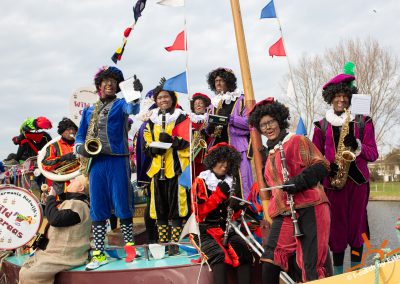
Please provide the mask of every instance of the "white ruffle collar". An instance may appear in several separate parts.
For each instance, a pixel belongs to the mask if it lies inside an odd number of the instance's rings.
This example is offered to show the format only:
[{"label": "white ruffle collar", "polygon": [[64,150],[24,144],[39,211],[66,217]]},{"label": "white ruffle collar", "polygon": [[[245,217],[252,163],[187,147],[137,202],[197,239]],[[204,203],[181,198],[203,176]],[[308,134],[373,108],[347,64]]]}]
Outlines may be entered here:
[{"label": "white ruffle collar", "polygon": [[[342,126],[346,118],[345,112],[344,112],[339,116],[335,114],[333,109],[329,109],[326,113],[325,117],[326,119],[331,125],[336,126]],[[351,113],[350,116],[350,121],[354,119],[354,117]]]},{"label": "white ruffle collar", "polygon": [[191,121],[195,123],[201,122],[208,121],[208,113],[203,114],[199,114],[191,113],[189,115]]},{"label": "white ruffle collar", "polygon": [[224,180],[218,179],[215,175],[211,170],[207,170],[202,172],[201,172],[198,177],[203,179],[204,180],[206,184],[208,189],[212,191],[215,191],[217,186],[219,182],[223,181],[227,183],[228,184],[230,188],[232,188],[233,180],[232,176],[226,175]]},{"label": "white ruffle collar", "polygon": [[211,100],[212,104],[214,107],[218,107],[219,104],[222,100],[225,104],[229,105],[232,102],[234,102],[241,96],[243,92],[238,89],[237,89],[232,92],[228,92],[224,93],[225,94],[220,93],[214,96]]},{"label": "white ruffle collar", "polygon": [[[171,115],[168,111],[166,114],[165,123],[168,124],[177,120],[178,117],[182,114],[186,114],[186,112],[179,108],[175,108],[174,112]],[[157,108],[152,110],[152,115],[151,113],[150,119],[154,124],[158,125],[162,125],[162,114],[159,114],[159,108]]]}]

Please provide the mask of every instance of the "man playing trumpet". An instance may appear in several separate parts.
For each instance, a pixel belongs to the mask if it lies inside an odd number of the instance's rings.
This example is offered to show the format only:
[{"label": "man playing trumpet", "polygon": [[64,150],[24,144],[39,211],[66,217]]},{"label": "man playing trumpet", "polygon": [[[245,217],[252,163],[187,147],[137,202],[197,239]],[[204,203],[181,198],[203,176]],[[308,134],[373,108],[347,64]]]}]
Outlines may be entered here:
[{"label": "man playing trumpet", "polygon": [[[65,174],[75,170],[80,166],[75,155],[73,152],[73,148],[76,134],[78,127],[71,119],[65,117],[59,122],[57,131],[61,138],[49,146],[46,150],[46,154],[42,162],[44,170],[54,172],[58,174]],[[70,182],[69,179],[65,181],[53,181],[52,186],[58,196],[62,195],[65,191]]]}]

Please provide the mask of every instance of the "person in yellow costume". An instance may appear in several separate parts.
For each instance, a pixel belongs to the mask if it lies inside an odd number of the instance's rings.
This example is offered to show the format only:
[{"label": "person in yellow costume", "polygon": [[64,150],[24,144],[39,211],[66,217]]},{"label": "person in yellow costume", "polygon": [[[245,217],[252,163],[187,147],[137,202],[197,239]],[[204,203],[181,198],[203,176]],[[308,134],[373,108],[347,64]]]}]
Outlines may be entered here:
[{"label": "person in yellow costume", "polygon": [[[147,171],[147,175],[151,178],[150,191],[150,218],[156,219],[159,238],[159,243],[174,242],[178,242],[182,229],[182,220],[188,215],[189,203],[188,193],[185,188],[178,184],[179,176],[185,168],[189,165],[190,143],[177,136],[172,136],[173,130],[177,125],[185,120],[187,116],[185,112],[177,105],[177,99],[176,94],[172,91],[163,90],[161,85],[154,90],[154,100],[157,106],[153,111],[148,123],[144,132],[144,137],[145,141],[144,150],[147,155],[153,159]],[[179,253],[179,247],[176,245],[171,245],[168,250],[169,255],[174,255]],[[163,149],[160,145],[153,145],[157,142],[162,142],[172,144],[167,149]],[[169,227],[169,221],[171,221],[171,227]]]}]

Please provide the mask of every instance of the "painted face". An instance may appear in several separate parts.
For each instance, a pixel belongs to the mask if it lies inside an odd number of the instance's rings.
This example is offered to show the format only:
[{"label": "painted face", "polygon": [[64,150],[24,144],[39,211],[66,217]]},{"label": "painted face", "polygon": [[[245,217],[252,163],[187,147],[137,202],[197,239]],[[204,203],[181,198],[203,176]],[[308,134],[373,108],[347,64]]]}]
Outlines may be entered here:
[{"label": "painted face", "polygon": [[158,107],[162,110],[166,110],[172,107],[172,102],[173,102],[171,97],[169,93],[165,91],[161,91],[158,95],[156,101],[157,107]]},{"label": "painted face", "polygon": [[75,140],[76,132],[77,131],[73,128],[69,128],[67,129],[63,132],[61,136],[66,140],[72,141]]},{"label": "painted face", "polygon": [[335,114],[341,115],[339,114],[343,113],[345,108],[348,109],[350,105],[350,101],[348,95],[343,93],[339,93],[335,95],[335,96],[332,100],[332,104]]},{"label": "painted face", "polygon": [[106,78],[104,79],[103,79],[100,85],[100,90],[101,98],[103,98],[115,96],[117,88],[117,80],[116,80],[113,78]]},{"label": "painted face", "polygon": [[215,175],[219,176],[223,176],[227,174],[228,170],[228,164],[225,160],[224,162],[217,162],[215,166],[212,169]]},{"label": "painted face", "polygon": [[228,90],[225,80],[219,76],[218,75],[215,79],[215,85],[216,93],[226,93]]},{"label": "painted face", "polygon": [[195,115],[196,114],[204,114],[206,110],[206,106],[203,100],[202,99],[198,99],[196,100],[195,100],[193,104],[194,108]]},{"label": "painted face", "polygon": [[278,121],[274,118],[268,115],[266,115],[261,118],[259,125],[262,134],[267,137],[268,140],[274,140],[279,136],[281,129],[280,129]]}]

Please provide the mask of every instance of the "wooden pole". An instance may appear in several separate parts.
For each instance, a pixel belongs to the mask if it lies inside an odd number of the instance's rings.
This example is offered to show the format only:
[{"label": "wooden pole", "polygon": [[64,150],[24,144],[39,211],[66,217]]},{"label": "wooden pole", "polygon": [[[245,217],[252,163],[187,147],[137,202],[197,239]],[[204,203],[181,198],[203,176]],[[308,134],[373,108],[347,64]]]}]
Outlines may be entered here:
[{"label": "wooden pole", "polygon": [[[240,9],[239,0],[230,0],[234,24],[237,47],[240,65],[242,80],[244,89],[245,103],[246,109],[248,114],[255,104],[255,100],[251,77],[247,50],[243,26]],[[265,188],[266,186],[263,178],[262,167],[263,169],[261,152],[262,148],[262,144],[260,135],[255,128],[250,128],[250,138],[252,146],[254,162],[256,170],[257,182],[259,188]],[[262,201],[264,215],[264,219],[268,220],[271,224],[272,221],[267,213],[269,198],[270,200],[269,192],[260,192],[260,197]]]}]

